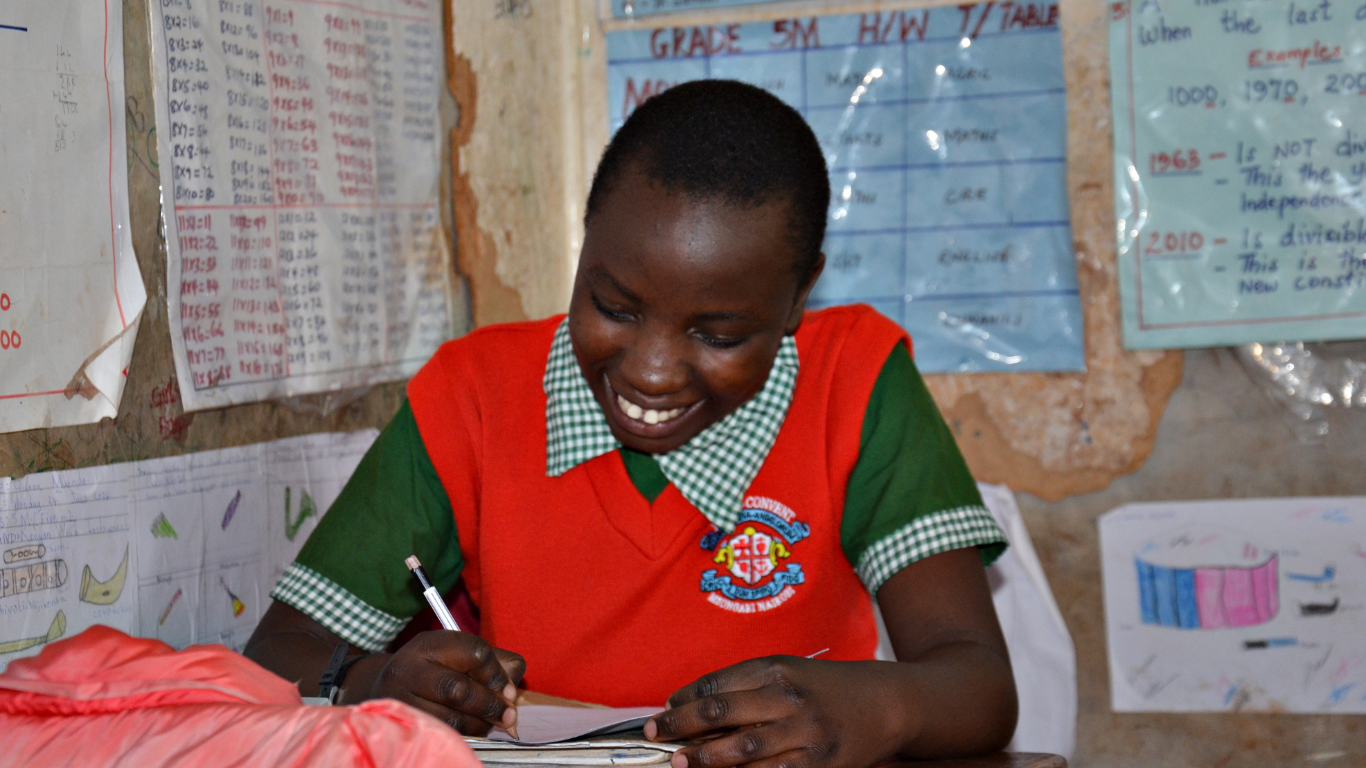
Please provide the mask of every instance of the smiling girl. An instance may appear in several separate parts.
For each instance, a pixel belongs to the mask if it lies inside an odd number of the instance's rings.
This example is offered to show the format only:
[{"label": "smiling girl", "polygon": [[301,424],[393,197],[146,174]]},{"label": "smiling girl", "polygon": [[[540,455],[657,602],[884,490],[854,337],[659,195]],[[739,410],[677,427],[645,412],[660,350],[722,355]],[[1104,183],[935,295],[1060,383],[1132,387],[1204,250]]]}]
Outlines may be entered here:
[{"label": "smiling girl", "polygon": [[[868,766],[886,759],[967,755],[1002,748],[1014,730],[1017,694],[983,569],[1005,545],[911,359],[906,333],[865,305],[806,311],[807,298],[821,272],[830,183],[820,146],[799,114],[762,90],[731,81],[700,81],[676,87],[644,103],[616,134],[601,161],[588,199],[585,238],[568,315],[482,329],[445,345],[408,385],[408,401],[384,431],[280,583],[246,654],[312,693],[334,650],[343,640],[354,646],[341,701],[395,697],[475,735],[515,721],[514,684],[553,695],[617,706],[670,704],[644,728],[649,739],[714,738],[676,753],[673,768]],[[481,613],[481,636],[445,631],[423,633],[393,653],[381,652],[424,604],[402,561],[417,553],[443,593],[462,578]],[[877,661],[876,602],[898,661]]]}]

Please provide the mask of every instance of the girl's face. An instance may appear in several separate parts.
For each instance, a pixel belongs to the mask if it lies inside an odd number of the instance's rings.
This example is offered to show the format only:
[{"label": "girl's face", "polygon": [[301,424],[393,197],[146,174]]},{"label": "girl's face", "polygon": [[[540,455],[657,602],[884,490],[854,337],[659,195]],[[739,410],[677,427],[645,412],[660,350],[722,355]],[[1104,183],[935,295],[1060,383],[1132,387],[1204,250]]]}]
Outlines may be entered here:
[{"label": "girl's face", "polygon": [[628,448],[655,454],[670,452],[744,403],[764,386],[783,334],[795,332],[800,323],[806,298],[820,271],[819,266],[803,286],[794,267],[800,257],[788,234],[788,203],[780,201],[753,207],[731,207],[721,201],[696,201],[666,190],[634,170],[625,171],[588,224],[569,311],[570,332],[580,366],[616,438]]}]

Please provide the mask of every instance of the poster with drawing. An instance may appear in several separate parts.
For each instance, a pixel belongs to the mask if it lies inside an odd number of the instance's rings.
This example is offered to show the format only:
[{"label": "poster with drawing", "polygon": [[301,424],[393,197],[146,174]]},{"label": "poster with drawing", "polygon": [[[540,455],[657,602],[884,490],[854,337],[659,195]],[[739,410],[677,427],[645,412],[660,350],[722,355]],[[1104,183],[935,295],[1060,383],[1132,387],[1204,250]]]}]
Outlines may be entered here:
[{"label": "poster with drawing", "polygon": [[1366,713],[1366,496],[1129,504],[1107,514],[1099,521],[1113,709],[1118,712],[1159,711],[1256,711],[1310,713]]},{"label": "poster with drawing", "polygon": [[0,432],[88,423],[117,415],[146,294],[132,245],[129,214],[124,109],[122,4],[99,0],[0,0],[0,209]]},{"label": "poster with drawing", "polygon": [[240,651],[261,618],[273,586],[335,498],[378,433],[368,431],[316,434],[253,445],[117,465],[34,474],[17,480],[0,479],[0,671],[14,659],[39,653],[47,642],[74,635],[98,622],[136,636],[159,639],[177,648],[200,643],[220,643]]}]

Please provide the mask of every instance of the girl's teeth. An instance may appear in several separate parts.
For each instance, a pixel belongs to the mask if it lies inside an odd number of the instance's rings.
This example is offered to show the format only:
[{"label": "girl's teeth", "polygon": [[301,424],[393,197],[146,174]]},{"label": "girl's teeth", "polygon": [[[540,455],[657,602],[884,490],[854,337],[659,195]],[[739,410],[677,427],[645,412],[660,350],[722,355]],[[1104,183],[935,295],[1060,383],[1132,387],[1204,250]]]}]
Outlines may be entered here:
[{"label": "girl's teeth", "polygon": [[660,411],[652,409],[646,410],[618,395],[618,404],[621,410],[630,418],[636,420],[641,420],[648,424],[653,425],[669,421],[682,413],[684,409],[680,408],[664,411]]}]

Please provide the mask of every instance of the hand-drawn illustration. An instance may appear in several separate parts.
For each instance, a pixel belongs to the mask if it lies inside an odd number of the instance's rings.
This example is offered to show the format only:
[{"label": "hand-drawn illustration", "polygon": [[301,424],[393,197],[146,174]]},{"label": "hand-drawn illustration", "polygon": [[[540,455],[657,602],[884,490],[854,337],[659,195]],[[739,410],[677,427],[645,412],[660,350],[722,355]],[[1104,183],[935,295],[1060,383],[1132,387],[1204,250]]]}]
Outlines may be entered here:
[{"label": "hand-drawn illustration", "polygon": [[1366,500],[1366,496],[1131,503],[1107,513],[1099,520],[1112,703],[1115,712],[1219,712],[1223,711],[1366,714],[1366,661],[1361,640],[1366,634],[1366,562],[1353,553],[1366,538]]},{"label": "hand-drawn illustration", "polygon": [[183,589],[177,589],[171,599],[166,606],[161,615],[158,622],[158,626],[164,625],[177,602],[181,597],[183,593]]},{"label": "hand-drawn illustration", "polygon": [[0,569],[0,598],[60,587],[66,582],[68,570],[64,559],[55,559],[31,565]]},{"label": "hand-drawn illustration", "polygon": [[1275,552],[1256,546],[1240,533],[1205,527],[1192,527],[1149,542],[1135,555],[1142,623],[1185,629],[1212,629],[1254,626],[1272,620],[1278,613],[1277,556]]},{"label": "hand-drawn illustration", "polygon": [[226,530],[234,516],[242,497],[242,493],[240,488],[227,507],[223,516],[221,526],[222,530]]},{"label": "hand-drawn illustration", "polygon": [[1323,583],[1330,582],[1335,578],[1336,570],[1333,565],[1327,565],[1323,570],[1321,575],[1287,572],[1286,579],[1293,581],[1299,581],[1311,583]]},{"label": "hand-drawn illustration", "polygon": [[1328,616],[1333,614],[1339,609],[1341,598],[1334,598],[1330,603],[1299,603],[1300,615],[1304,617],[1319,616]]},{"label": "hand-drawn illustration", "polygon": [[10,564],[20,562],[32,559],[39,559],[46,555],[46,548],[44,544],[40,543],[35,545],[33,544],[16,547],[6,550],[3,554],[3,563]]},{"label": "hand-drawn illustration", "polygon": [[223,578],[219,577],[220,584],[228,595],[232,604],[233,617],[239,617],[245,610],[245,604],[231,590],[226,584]]},{"label": "hand-drawn illustration", "polygon": [[123,591],[128,570],[129,560],[129,547],[126,546],[122,561],[112,576],[106,581],[101,582],[94,577],[91,567],[87,564],[84,568],[78,598],[84,602],[100,605],[109,605],[118,600]]},{"label": "hand-drawn illustration", "polygon": [[292,503],[291,498],[291,487],[285,486],[285,533],[288,540],[293,542],[305,520],[317,514],[316,505],[312,497],[306,489],[301,489],[301,498],[298,517],[291,518]]},{"label": "hand-drawn illustration", "polygon": [[172,538],[178,540],[178,536],[174,528],[166,517],[164,513],[160,513],[153,521],[150,529],[154,537],[159,538]]},{"label": "hand-drawn illustration", "polygon": [[36,646],[51,642],[59,638],[66,632],[66,618],[63,612],[59,610],[53,620],[48,631],[45,635],[4,642],[0,642],[0,655],[18,652]]}]

